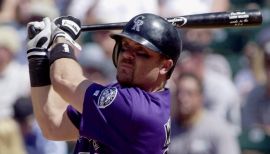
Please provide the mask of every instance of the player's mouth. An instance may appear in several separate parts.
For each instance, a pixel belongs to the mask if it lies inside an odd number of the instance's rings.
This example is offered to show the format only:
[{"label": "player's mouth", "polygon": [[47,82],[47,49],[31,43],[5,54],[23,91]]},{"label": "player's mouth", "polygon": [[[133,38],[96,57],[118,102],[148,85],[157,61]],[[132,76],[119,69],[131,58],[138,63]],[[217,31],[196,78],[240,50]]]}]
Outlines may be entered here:
[{"label": "player's mouth", "polygon": [[133,65],[132,65],[128,63],[121,63],[120,66],[120,68],[131,69],[133,69]]}]

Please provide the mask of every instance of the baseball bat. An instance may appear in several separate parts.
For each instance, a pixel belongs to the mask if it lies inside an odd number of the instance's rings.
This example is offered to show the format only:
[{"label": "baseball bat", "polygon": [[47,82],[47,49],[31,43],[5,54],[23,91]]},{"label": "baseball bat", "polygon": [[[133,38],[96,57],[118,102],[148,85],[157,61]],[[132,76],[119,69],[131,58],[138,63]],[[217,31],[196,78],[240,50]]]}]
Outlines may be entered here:
[{"label": "baseball bat", "polygon": [[[242,10],[238,11],[217,12],[198,14],[165,18],[170,23],[178,28],[217,28],[236,27],[240,27],[257,26],[261,24],[262,24],[263,19],[262,14],[260,10]],[[86,25],[82,25],[82,31],[88,31],[109,30],[119,30],[123,28],[127,22],[120,22],[118,23],[110,23],[100,24]]]}]

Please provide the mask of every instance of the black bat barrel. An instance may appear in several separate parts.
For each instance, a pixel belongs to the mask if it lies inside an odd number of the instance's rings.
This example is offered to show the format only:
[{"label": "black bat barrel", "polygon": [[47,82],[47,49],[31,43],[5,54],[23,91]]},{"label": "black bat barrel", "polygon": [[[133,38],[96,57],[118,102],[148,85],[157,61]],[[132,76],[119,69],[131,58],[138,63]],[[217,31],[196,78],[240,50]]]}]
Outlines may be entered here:
[{"label": "black bat barrel", "polygon": [[216,12],[212,13],[198,14],[185,16],[170,18],[166,19],[177,27],[186,28],[215,28],[236,27],[240,27],[253,26],[260,25],[262,22],[262,15],[260,11],[256,10],[248,10],[250,11],[245,11],[225,12]]},{"label": "black bat barrel", "polygon": [[[171,23],[175,26],[179,28],[216,28],[237,27],[259,26],[263,21],[261,12],[258,10],[244,10],[242,11],[222,12],[218,12],[199,14],[189,15],[185,16],[173,17],[166,18],[167,21]],[[83,25],[81,30],[84,31],[88,31],[109,30],[119,30],[123,28],[127,22],[121,22],[117,23],[109,23],[101,24],[87,25]]]}]

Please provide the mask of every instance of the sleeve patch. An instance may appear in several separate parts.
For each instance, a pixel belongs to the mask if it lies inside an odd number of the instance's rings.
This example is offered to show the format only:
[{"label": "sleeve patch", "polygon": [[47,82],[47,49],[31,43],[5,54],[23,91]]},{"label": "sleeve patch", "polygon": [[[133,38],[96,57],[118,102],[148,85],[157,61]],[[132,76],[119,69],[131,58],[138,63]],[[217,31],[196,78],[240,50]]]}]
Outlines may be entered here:
[{"label": "sleeve patch", "polygon": [[111,88],[107,88],[103,90],[102,91],[98,99],[97,107],[98,106],[100,108],[105,108],[110,105],[111,105],[111,104],[114,100],[116,97],[118,92],[117,88],[113,87],[109,87]]}]

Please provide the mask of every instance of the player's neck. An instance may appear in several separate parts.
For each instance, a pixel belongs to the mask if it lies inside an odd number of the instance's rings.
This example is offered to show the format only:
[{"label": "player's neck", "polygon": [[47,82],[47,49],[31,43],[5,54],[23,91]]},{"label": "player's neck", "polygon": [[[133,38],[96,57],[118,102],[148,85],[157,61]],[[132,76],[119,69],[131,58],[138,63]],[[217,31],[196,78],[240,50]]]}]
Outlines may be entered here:
[{"label": "player's neck", "polygon": [[153,86],[145,87],[144,90],[148,92],[156,92],[164,90],[164,88],[166,83],[165,79],[163,82],[156,82]]}]

